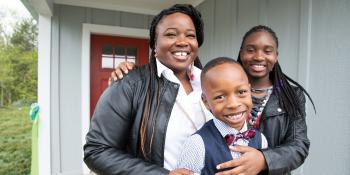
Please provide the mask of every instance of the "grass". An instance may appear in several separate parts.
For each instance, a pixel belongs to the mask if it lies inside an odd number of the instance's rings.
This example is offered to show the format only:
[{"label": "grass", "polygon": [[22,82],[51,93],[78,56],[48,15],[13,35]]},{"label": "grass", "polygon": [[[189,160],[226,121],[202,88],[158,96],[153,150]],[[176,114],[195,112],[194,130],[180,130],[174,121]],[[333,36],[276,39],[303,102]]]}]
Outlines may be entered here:
[{"label": "grass", "polygon": [[30,120],[28,115],[29,111],[29,107],[20,108],[14,107],[4,107],[0,109],[0,171],[0,175],[25,175],[30,174],[31,150],[31,125]]}]

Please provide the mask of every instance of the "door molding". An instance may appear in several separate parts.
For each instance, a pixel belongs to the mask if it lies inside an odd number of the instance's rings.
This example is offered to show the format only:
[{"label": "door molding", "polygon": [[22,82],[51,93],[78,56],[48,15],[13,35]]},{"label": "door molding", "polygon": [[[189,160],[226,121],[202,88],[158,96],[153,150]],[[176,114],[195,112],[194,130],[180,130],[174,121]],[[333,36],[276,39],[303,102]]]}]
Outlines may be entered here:
[{"label": "door molding", "polygon": [[[100,25],[84,23],[82,25],[82,39],[81,68],[81,121],[81,144],[82,142],[81,148],[85,143],[85,137],[89,129],[90,123],[90,57],[91,49],[90,51],[91,45],[91,34],[99,34],[117,36],[136,38],[149,39],[149,29],[144,29],[132,28],[116,26]],[[88,174],[90,170],[87,167],[83,161],[82,164],[82,170],[84,174]]]}]

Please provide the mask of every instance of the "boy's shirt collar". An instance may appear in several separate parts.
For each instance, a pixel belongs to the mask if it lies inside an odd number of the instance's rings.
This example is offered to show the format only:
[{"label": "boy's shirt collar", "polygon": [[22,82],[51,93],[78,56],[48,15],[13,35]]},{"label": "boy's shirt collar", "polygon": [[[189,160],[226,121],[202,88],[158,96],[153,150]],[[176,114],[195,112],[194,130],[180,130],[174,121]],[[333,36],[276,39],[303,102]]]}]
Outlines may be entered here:
[{"label": "boy's shirt collar", "polygon": [[218,119],[214,117],[213,120],[214,123],[216,127],[219,131],[222,136],[224,137],[228,134],[237,134],[239,132],[243,132],[247,131],[248,127],[247,128],[247,123],[245,122],[241,130],[239,131],[234,128],[231,127],[225,123]]}]

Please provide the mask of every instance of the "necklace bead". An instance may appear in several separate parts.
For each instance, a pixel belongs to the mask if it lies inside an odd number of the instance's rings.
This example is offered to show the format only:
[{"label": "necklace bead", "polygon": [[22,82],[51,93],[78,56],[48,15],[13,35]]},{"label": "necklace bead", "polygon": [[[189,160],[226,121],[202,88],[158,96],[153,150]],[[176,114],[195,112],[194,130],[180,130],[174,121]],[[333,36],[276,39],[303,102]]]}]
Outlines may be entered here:
[{"label": "necklace bead", "polygon": [[256,93],[260,93],[267,92],[267,91],[272,89],[273,87],[272,85],[271,87],[263,88],[251,88],[251,92]]}]

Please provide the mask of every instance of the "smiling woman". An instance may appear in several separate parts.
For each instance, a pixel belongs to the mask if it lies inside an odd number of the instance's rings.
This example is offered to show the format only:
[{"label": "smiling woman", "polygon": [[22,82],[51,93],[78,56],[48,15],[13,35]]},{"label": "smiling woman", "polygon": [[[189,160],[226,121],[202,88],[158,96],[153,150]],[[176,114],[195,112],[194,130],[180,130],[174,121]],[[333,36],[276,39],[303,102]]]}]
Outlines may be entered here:
[{"label": "smiling woman", "polygon": [[[102,95],[95,109],[90,129],[86,137],[87,142],[84,147],[85,156],[84,160],[90,169],[99,174],[141,174],[145,175],[152,174],[191,174],[190,170],[180,169],[175,169],[177,158],[180,153],[181,147],[185,139],[204,124],[206,120],[200,100],[200,70],[194,66],[195,62],[200,63],[197,56],[198,48],[203,43],[203,26],[200,13],[190,5],[176,5],[164,10],[154,17],[150,29],[150,47],[152,52],[150,56],[150,63],[127,75],[123,80],[113,83]],[[203,114],[200,118],[196,114]]]},{"label": "smiling woman", "polygon": [[187,94],[188,94],[193,90],[188,80],[187,71],[188,67],[192,64],[197,56],[198,48],[198,43],[196,38],[196,34],[194,25],[191,19],[188,15],[181,13],[174,13],[163,18],[160,22],[157,28],[158,36],[156,40],[155,51],[155,55],[158,61],[168,68],[171,69],[184,87]]}]

